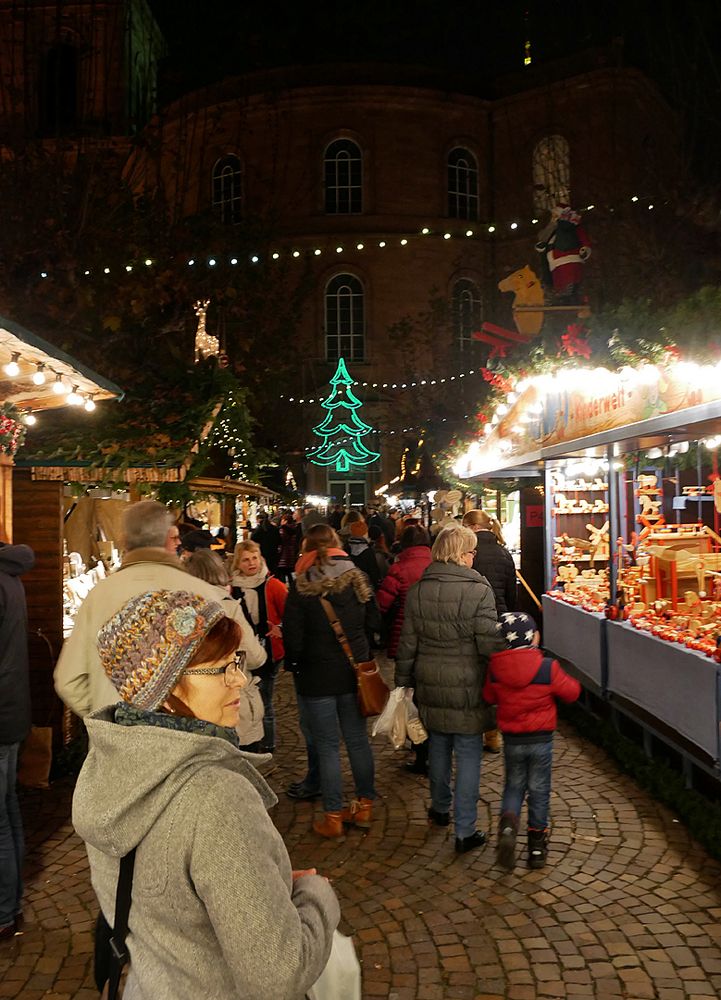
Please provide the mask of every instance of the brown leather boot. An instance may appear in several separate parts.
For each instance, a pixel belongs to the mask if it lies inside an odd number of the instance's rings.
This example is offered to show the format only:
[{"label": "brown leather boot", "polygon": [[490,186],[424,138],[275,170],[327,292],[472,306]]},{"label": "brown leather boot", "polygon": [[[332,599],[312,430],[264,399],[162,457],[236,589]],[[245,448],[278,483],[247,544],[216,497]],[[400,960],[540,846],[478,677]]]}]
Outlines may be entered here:
[{"label": "brown leather boot", "polygon": [[345,824],[351,824],[364,829],[370,828],[372,819],[372,814],[373,800],[362,798],[358,800],[352,800],[349,808],[343,810],[342,815],[342,822]]},{"label": "brown leather boot", "polygon": [[316,820],[313,824],[313,831],[323,837],[336,840],[340,842],[345,839],[345,835],[342,822],[342,812],[325,812],[321,820]]},{"label": "brown leather boot", "polygon": [[500,754],[502,750],[502,741],[500,731],[497,729],[484,732],[483,737],[483,748],[487,753],[496,754]]}]

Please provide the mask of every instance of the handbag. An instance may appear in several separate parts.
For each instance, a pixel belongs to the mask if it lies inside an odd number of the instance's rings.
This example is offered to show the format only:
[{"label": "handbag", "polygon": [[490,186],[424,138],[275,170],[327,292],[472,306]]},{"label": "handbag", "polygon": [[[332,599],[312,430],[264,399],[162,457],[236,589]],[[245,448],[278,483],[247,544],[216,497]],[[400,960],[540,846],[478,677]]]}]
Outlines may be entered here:
[{"label": "handbag", "polygon": [[383,711],[390,695],[389,689],[382,677],[377,663],[374,659],[360,663],[356,661],[342,626],[330,602],[325,598],[320,597],[320,601],[332,628],[356,675],[358,704],[360,713],[363,717],[375,716]]},{"label": "handbag", "polygon": [[118,993],[122,972],[129,959],[126,941],[128,930],[128,920],[132,897],[132,886],[136,849],[134,848],[121,859],[115,904],[115,927],[111,928],[101,911],[97,917],[95,930],[94,973],[95,982],[103,1000],[116,1000]]},{"label": "handbag", "polygon": [[327,963],[319,978],[307,994],[307,1000],[361,1000],[361,968],[351,939],[336,930],[333,935],[331,952]]}]

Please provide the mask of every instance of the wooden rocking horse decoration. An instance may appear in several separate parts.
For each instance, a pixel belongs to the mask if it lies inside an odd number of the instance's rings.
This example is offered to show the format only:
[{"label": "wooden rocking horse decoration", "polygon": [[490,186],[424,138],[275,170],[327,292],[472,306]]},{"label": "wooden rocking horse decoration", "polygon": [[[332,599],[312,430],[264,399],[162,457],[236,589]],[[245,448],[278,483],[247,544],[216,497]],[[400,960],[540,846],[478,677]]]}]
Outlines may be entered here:
[{"label": "wooden rocking horse decoration", "polygon": [[491,345],[490,357],[505,357],[512,348],[529,341],[540,334],[546,313],[551,312],[570,312],[581,318],[586,318],[591,314],[586,304],[573,306],[546,305],[544,290],[540,280],[530,266],[526,265],[501,280],[498,285],[500,292],[513,292],[512,315],[517,330],[513,331],[489,322],[483,322],[480,331],[473,333],[473,338]]},{"label": "wooden rocking horse decoration", "polygon": [[[550,221],[542,231],[536,249],[544,255],[544,282],[536,274],[530,266],[521,267],[498,283],[500,292],[513,292],[512,315],[516,330],[512,331],[488,322],[483,323],[480,331],[473,334],[473,338],[489,344],[492,348],[489,357],[505,357],[509,351],[520,343],[526,343],[540,334],[546,313],[572,313],[581,319],[589,318],[590,310],[586,304],[571,304],[577,295],[583,267],[591,252],[590,243],[581,225],[580,215],[565,204],[559,204],[552,211]],[[553,296],[557,304],[546,304],[544,283]]]}]

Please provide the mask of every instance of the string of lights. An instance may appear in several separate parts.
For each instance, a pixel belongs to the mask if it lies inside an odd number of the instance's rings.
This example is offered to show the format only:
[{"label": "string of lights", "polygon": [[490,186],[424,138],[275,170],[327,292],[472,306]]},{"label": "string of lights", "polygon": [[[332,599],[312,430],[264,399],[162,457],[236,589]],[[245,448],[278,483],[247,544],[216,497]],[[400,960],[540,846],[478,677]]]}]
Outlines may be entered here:
[{"label": "string of lights", "polygon": [[[113,268],[107,265],[87,267],[81,270],[82,277],[91,278],[99,276],[106,278],[112,274],[129,275],[141,270],[176,263],[192,268],[205,268],[211,270],[225,266],[234,268],[244,264],[253,266],[269,261],[274,262],[285,259],[305,260],[328,254],[342,255],[347,252],[408,247],[411,241],[426,240],[434,238],[446,241],[497,238],[511,233],[519,235],[540,224],[540,218],[535,216],[529,219],[518,217],[502,221],[466,222],[455,232],[452,228],[440,229],[424,226],[419,230],[376,236],[365,240],[355,237],[342,241],[337,237],[327,237],[322,244],[318,239],[285,246],[279,245],[266,252],[257,251],[245,254],[231,253],[226,255],[209,253],[196,254],[183,258],[174,257],[167,261],[160,261],[149,256],[141,260],[133,260]],[[662,202],[652,196],[635,194],[614,205],[599,205],[592,203],[580,210],[586,213],[607,213],[612,215],[628,204],[652,212]],[[42,279],[50,279],[53,273],[45,268],[38,276]]]},{"label": "string of lights", "polygon": [[[46,363],[27,362],[34,366],[35,370],[30,377],[33,384],[39,387],[51,379],[52,390],[55,395],[65,395],[65,404],[72,406],[83,407],[87,412],[91,412],[97,408],[92,393],[80,393],[78,384],[72,384],[67,377],[56,371]],[[22,359],[21,352],[11,352],[10,361],[3,365],[3,372],[12,379],[20,376]],[[29,426],[36,424],[37,420],[35,414],[19,405],[22,412],[21,420]]]},{"label": "string of lights", "polygon": [[211,443],[215,446],[224,449],[230,457],[234,459],[232,467],[235,473],[240,474],[246,470],[247,458],[247,435],[245,431],[245,410],[243,406],[235,397],[234,393],[230,389],[213,429]]},{"label": "string of lights", "polygon": [[[432,420],[428,420],[421,426],[411,426],[402,428],[390,429],[373,428],[373,433],[379,436],[386,436],[403,435],[411,433],[418,433],[425,434],[428,428],[440,423],[446,423],[449,418],[443,417],[436,421]],[[338,444],[346,443],[352,440],[351,438],[342,438],[337,440]],[[312,445],[303,449],[307,452],[316,447]],[[464,414],[463,419],[468,419],[469,414]]]},{"label": "string of lights", "polygon": [[[424,377],[415,381],[398,383],[380,382],[354,381],[353,386],[377,388],[404,391],[412,389],[443,384],[481,373],[483,369],[470,369],[439,378]],[[280,394],[279,399],[298,404],[310,404],[321,402],[322,397],[297,397]]]}]

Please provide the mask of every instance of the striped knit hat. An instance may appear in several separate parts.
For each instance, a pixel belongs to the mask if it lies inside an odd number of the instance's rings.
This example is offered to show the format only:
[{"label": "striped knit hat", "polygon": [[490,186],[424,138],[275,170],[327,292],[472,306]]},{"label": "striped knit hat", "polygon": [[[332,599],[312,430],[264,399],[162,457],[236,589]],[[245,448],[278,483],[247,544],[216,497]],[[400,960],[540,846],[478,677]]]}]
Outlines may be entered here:
[{"label": "striped knit hat", "polygon": [[171,692],[208,632],[225,615],[219,604],[184,591],[161,591],[142,593],[129,601],[100,629],[97,642],[101,662],[106,673],[116,688],[122,700],[144,710],[156,710]]}]

